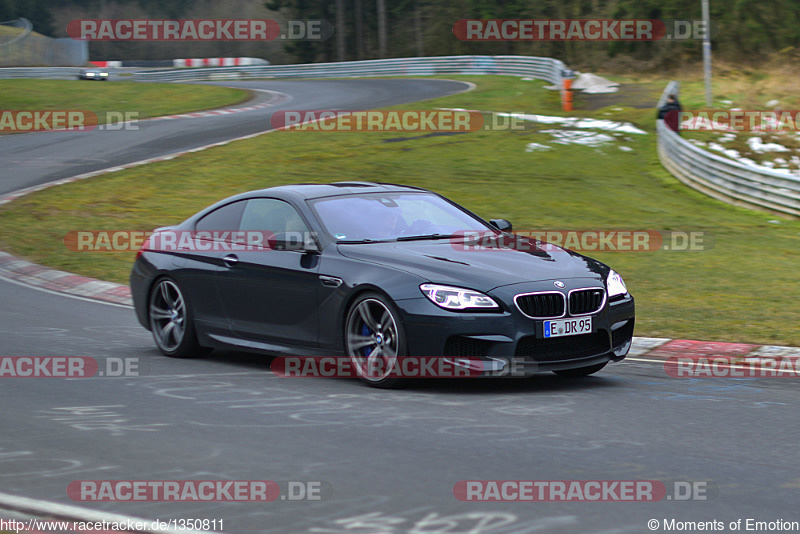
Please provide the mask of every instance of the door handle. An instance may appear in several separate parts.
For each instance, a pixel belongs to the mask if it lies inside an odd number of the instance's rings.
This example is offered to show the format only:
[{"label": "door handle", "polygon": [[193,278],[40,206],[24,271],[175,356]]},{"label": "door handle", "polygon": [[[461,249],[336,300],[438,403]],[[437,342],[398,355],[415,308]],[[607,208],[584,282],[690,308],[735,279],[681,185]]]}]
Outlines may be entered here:
[{"label": "door handle", "polygon": [[337,277],[322,275],[320,275],[319,278],[322,284],[322,285],[336,288],[340,286],[343,282],[343,280]]},{"label": "door handle", "polygon": [[228,255],[223,258],[223,262],[226,266],[231,267],[233,267],[238,264],[239,260],[237,256],[233,254],[229,254],[231,255]]}]

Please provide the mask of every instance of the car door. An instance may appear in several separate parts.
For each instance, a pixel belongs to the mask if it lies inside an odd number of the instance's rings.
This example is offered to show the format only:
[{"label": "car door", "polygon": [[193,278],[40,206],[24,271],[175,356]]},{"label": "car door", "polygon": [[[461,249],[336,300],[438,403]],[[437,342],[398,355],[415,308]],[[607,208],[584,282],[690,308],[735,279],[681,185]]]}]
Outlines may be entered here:
[{"label": "car door", "polygon": [[228,318],[220,300],[216,280],[216,276],[227,269],[222,260],[230,244],[220,240],[218,236],[225,236],[238,229],[246,201],[237,201],[222,206],[207,214],[196,222],[194,232],[183,232],[176,239],[178,244],[173,257],[177,269],[173,270],[174,275],[190,300],[195,321],[202,323],[206,331],[213,332],[223,332],[229,335]]},{"label": "car door", "polygon": [[309,234],[308,225],[292,205],[283,200],[271,198],[252,198],[247,201],[241,220],[238,239],[243,246],[223,257],[227,269],[217,275],[219,293],[233,331],[237,336],[260,341],[310,346],[316,346],[318,342],[319,319],[317,310],[319,282],[318,277],[319,255],[297,249],[280,250],[266,246],[250,245],[258,240],[250,236],[290,234],[299,238],[295,242],[302,243],[302,236]]}]

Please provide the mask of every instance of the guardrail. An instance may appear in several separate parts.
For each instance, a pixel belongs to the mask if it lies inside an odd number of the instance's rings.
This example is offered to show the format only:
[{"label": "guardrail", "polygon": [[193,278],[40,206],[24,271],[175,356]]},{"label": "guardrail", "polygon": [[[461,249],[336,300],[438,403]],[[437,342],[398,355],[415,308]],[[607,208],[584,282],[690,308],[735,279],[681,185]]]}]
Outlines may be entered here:
[{"label": "guardrail", "polygon": [[157,70],[138,72],[134,74],[135,81],[159,81],[164,82],[260,78],[330,78],[384,76],[409,76],[455,74],[488,74],[522,76],[546,80],[561,87],[561,73],[566,67],[562,62],[553,58],[522,56],[440,56],[436,57],[423,57],[291,65],[280,65],[169,70]]},{"label": "guardrail", "polygon": [[[658,154],[662,165],[680,181],[693,188],[718,199],[734,204],[752,208],[762,209],[800,217],[800,177],[786,174],[765,168],[751,166],[707,152],[694,145],[667,127],[663,120],[657,120]],[[678,82],[670,82],[665,89],[659,101],[658,107],[663,105],[668,94],[678,94],[679,88]]]},{"label": "guardrail", "polygon": [[28,78],[47,79],[76,79],[82,69],[79,67],[8,67],[4,68],[0,68],[0,79]]}]

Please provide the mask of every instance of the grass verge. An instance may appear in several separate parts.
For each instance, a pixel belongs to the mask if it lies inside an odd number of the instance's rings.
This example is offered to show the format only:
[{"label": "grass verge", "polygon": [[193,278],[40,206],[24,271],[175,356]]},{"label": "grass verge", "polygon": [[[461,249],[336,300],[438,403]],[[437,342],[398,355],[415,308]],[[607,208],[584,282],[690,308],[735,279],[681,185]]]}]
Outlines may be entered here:
[{"label": "grass verge", "polygon": [[[240,103],[250,98],[250,92],[240,89],[212,86],[151,83],[113,82],[69,80],[46,80],[13,79],[0,81],[0,89],[3,110],[77,110],[90,111],[97,115],[100,124],[107,123],[108,113],[137,113],[136,118],[141,119],[221,107]],[[1,129],[0,133],[12,133]],[[111,120],[116,120],[112,114]]]},{"label": "grass verge", "polygon": [[[219,199],[238,192],[288,183],[372,180],[422,186],[444,194],[486,218],[506,217],[518,228],[553,229],[621,229],[705,232],[707,250],[687,252],[670,251],[640,252],[607,251],[590,253],[622,273],[637,299],[637,335],[800,345],[797,269],[800,259],[800,223],[724,204],[683,186],[662,168],[655,153],[654,109],[635,109],[620,103],[592,111],[591,117],[630,121],[648,134],[608,134],[613,139],[599,146],[559,145],[553,131],[566,128],[538,124],[521,131],[485,131],[444,136],[405,133],[285,131],[270,134],[174,159],[99,177],[29,195],[0,210],[0,247],[36,262],[103,279],[125,283],[134,253],[68,252],[62,240],[70,230],[117,229],[147,230],[176,222]],[[544,83],[501,77],[457,77],[478,84],[475,91],[397,108],[411,109],[446,107],[560,114],[557,94],[542,89]],[[683,97],[701,99],[703,91],[698,84],[685,84]],[[650,83],[653,104],[664,85]],[[529,143],[548,145],[547,149],[526,152]]]}]

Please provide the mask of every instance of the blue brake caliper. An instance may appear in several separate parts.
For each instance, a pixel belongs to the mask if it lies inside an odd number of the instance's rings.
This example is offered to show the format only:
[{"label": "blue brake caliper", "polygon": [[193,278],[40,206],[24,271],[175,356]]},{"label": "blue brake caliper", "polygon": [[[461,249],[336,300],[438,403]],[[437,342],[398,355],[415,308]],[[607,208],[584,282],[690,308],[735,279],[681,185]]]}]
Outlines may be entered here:
[{"label": "blue brake caliper", "polygon": [[[368,337],[372,334],[366,324],[362,325],[361,333],[363,336]],[[365,346],[362,350],[364,357],[368,357],[371,351],[370,352],[369,346]]]}]

